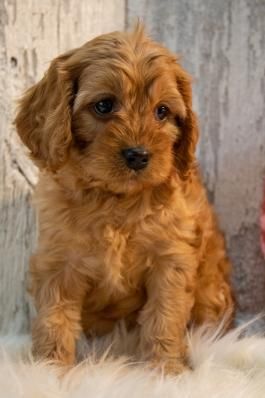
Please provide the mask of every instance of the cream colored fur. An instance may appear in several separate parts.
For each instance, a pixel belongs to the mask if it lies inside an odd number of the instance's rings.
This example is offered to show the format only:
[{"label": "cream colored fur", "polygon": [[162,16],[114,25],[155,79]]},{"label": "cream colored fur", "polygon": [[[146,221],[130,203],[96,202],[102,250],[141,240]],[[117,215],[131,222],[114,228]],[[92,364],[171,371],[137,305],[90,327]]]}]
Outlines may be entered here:
[{"label": "cream colored fur", "polygon": [[[28,337],[18,336],[8,337],[0,339],[0,396],[4,398],[89,398],[109,398],[136,397],[153,398],[157,397],[206,398],[263,398],[265,394],[265,338],[255,336],[239,339],[241,330],[232,331],[220,339],[216,339],[218,333],[205,334],[202,328],[189,336],[189,354],[194,370],[175,377],[164,377],[154,372],[146,370],[142,364],[132,365],[126,364],[126,357],[116,359],[110,355],[120,354],[124,349],[128,351],[133,350],[135,335],[125,336],[121,326],[114,333],[114,338],[109,336],[94,341],[93,345],[79,347],[80,352],[89,352],[89,359],[82,365],[76,367],[63,377],[59,377],[60,372],[57,368],[40,363],[33,363],[29,358],[30,342]],[[113,344],[108,355],[102,355],[111,340]]]}]

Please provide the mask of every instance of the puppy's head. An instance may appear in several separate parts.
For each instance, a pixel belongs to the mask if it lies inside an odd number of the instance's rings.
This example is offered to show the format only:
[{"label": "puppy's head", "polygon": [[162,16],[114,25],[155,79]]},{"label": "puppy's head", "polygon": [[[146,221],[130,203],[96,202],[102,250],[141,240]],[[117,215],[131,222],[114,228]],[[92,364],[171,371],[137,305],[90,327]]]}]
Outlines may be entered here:
[{"label": "puppy's head", "polygon": [[166,49],[146,37],[140,27],[132,33],[121,33],[117,32],[101,36],[70,52],[55,59],[43,79],[28,91],[22,99],[16,121],[17,130],[22,140],[30,149],[32,158],[38,166],[59,173],[62,169],[77,177],[85,186],[93,185],[118,193],[127,193],[157,185],[167,180],[172,173],[177,171],[182,179],[186,178],[194,162],[194,154],[198,133],[196,118],[192,110],[192,98],[190,78],[177,62],[175,57]]}]

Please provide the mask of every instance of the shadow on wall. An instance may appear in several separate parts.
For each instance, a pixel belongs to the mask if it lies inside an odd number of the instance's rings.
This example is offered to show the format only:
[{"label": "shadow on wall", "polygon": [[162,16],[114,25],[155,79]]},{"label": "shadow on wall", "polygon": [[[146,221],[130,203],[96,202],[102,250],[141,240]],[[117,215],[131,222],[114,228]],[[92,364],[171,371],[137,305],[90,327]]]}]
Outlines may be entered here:
[{"label": "shadow on wall", "polygon": [[265,261],[262,255],[260,245],[260,229],[258,223],[254,223],[246,227],[242,226],[237,234],[231,237],[228,246],[228,251],[234,265],[233,282],[236,294],[236,298],[240,313],[241,312],[253,313],[263,312],[265,307]]},{"label": "shadow on wall", "polygon": [[[203,127],[201,127],[201,147],[204,151],[200,155],[202,170],[208,191],[210,200],[214,205],[221,225],[225,233],[228,250],[234,266],[234,274],[233,279],[240,311],[254,313],[264,311],[265,307],[265,261],[261,251],[260,240],[260,218],[264,177],[265,173],[265,146],[258,144],[262,137],[257,137],[253,145],[247,137],[247,131],[241,133],[241,141],[236,144],[237,134],[230,128],[219,128],[220,133],[230,137],[231,146],[229,143],[218,144],[214,152],[211,148],[212,143],[205,139]],[[213,163],[209,162],[209,152],[214,157]],[[244,121],[242,116],[237,122],[243,126]],[[215,166],[215,170],[211,170],[211,164]],[[245,138],[246,143],[241,145]],[[201,126],[204,122],[202,116]],[[253,132],[258,135],[259,131]],[[210,177],[207,172],[211,173]]]}]

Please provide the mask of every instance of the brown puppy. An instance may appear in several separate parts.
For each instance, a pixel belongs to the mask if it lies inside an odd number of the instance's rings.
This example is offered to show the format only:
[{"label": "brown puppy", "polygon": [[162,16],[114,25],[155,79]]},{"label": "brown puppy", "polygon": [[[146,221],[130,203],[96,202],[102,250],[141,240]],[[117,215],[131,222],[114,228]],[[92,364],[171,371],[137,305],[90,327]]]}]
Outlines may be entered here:
[{"label": "brown puppy", "polygon": [[66,364],[73,363],[75,356],[75,344],[82,328],[87,335],[103,334],[111,330],[118,319],[124,318],[129,326],[140,324],[140,347],[143,357],[154,365],[163,364],[167,372],[180,372],[185,365],[185,333],[188,322],[218,322],[228,310],[232,315],[233,305],[229,283],[230,265],[225,253],[224,242],[199,177],[194,153],[198,137],[197,119],[192,110],[192,95],[190,78],[170,52],[145,36],[142,29],[138,27],[133,33],[112,33],[98,37],[81,47],[56,58],[41,81],[30,89],[22,99],[16,121],[18,133],[31,152],[32,158],[41,171],[36,193],[40,228],[38,248],[31,262],[32,292],[38,313],[33,329],[34,351],[42,357],[51,358]]}]

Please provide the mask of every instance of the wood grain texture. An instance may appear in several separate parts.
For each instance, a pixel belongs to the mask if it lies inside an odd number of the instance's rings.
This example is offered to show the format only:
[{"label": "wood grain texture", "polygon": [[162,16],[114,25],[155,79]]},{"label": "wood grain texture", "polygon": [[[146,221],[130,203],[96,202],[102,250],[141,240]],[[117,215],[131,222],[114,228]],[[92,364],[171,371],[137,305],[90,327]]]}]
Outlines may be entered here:
[{"label": "wood grain texture", "polygon": [[64,0],[0,0],[0,157],[1,161],[0,167],[0,332],[14,331],[20,332],[29,329],[29,306],[25,291],[25,278],[29,255],[34,247],[36,232],[34,215],[30,202],[31,190],[36,181],[37,174],[35,169],[27,158],[18,140],[11,124],[14,114],[15,98],[21,95],[22,91],[37,81],[47,68],[49,63],[56,55],[81,44],[98,34],[118,29],[124,29],[124,16],[125,8],[123,0],[108,1],[104,0],[80,0],[76,1]]},{"label": "wood grain texture", "polygon": [[229,251],[235,266],[234,279],[240,310],[253,312],[265,309],[265,263],[260,254],[258,220],[262,193],[262,184],[265,174],[265,1],[261,0],[167,0],[161,1],[129,0],[127,7],[128,13],[127,22],[130,26],[138,15],[145,21],[149,33],[156,39],[161,41],[182,56],[183,63],[194,78],[194,103],[200,118],[201,134],[199,157],[210,198],[217,209],[222,227],[226,234]]}]

